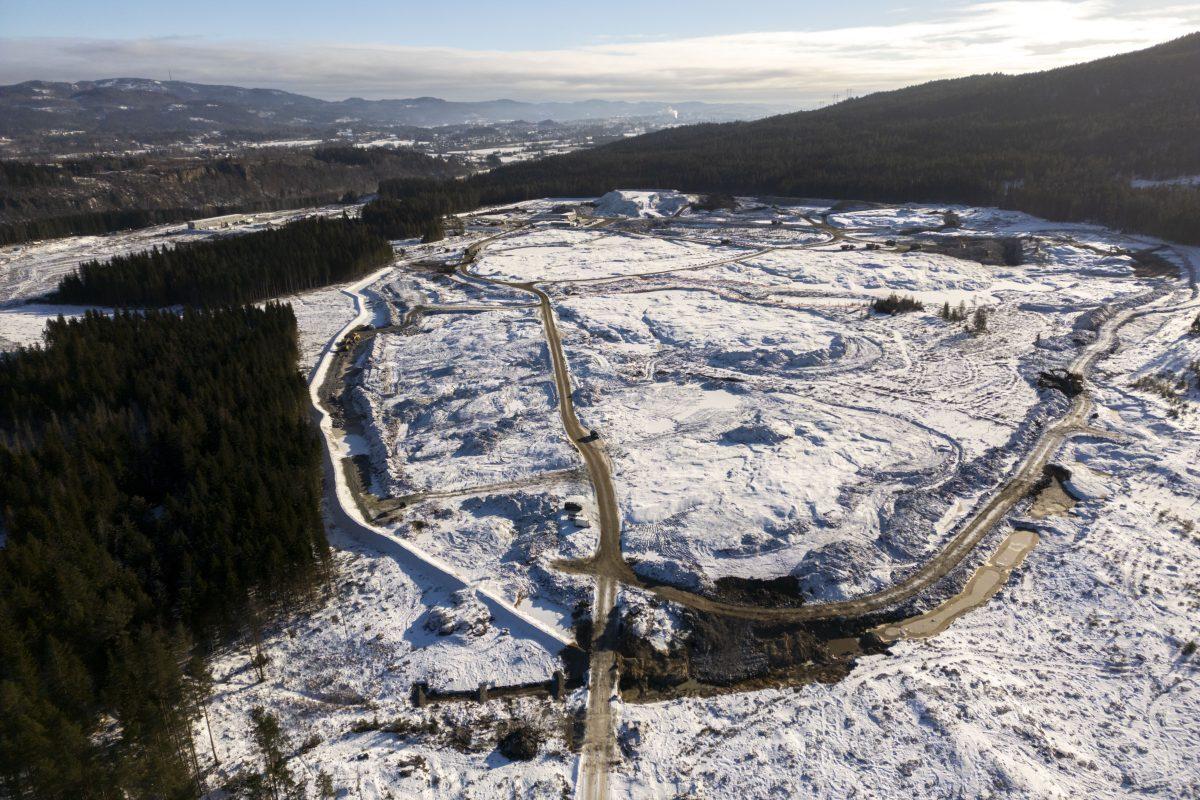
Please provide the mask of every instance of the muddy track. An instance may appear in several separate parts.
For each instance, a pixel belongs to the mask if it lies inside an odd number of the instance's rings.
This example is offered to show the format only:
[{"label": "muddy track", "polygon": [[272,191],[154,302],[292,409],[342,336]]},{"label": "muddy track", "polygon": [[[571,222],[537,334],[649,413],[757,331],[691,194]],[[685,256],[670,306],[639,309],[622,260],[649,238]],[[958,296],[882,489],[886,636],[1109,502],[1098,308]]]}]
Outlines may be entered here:
[{"label": "muddy track", "polygon": [[507,493],[536,486],[543,487],[578,480],[583,477],[582,471],[577,468],[536,473],[522,478],[489,484],[469,486],[457,489],[423,491],[404,495],[382,498],[375,504],[382,512],[389,512],[401,509],[431,500],[481,496],[499,493]]},{"label": "muddy track", "polygon": [[[594,621],[586,731],[577,773],[576,796],[583,798],[607,797],[607,770],[615,752],[609,703],[614,690],[616,616],[615,601],[620,583],[651,591],[664,599],[701,611],[738,618],[777,622],[797,622],[860,616],[893,607],[932,587],[963,561],[1006,514],[1034,488],[1046,464],[1067,438],[1085,428],[1094,405],[1086,392],[1075,397],[1068,412],[1046,430],[1010,479],[983,504],[940,552],[903,580],[880,591],[848,600],[784,608],[737,604],[720,601],[672,586],[650,584],[634,574],[622,555],[620,517],[611,475],[611,466],[601,440],[580,424],[573,405],[570,376],[549,296],[532,281],[520,282],[488,278],[468,271],[484,245],[507,233],[469,246],[459,270],[462,277],[529,293],[537,299],[557,389],[559,411],[566,434],[584,461],[595,495],[600,531],[599,546],[590,559],[559,565],[564,569],[597,577],[593,614]],[[1116,346],[1118,330],[1131,319],[1155,311],[1129,308],[1106,321],[1096,338],[1072,364],[1071,370],[1086,378],[1096,362]],[[777,248],[767,248],[699,266],[652,271],[646,275],[660,275],[708,268],[751,258]],[[830,239],[790,249],[806,249],[849,239],[848,231],[813,221]],[[560,283],[600,283],[638,276],[565,281]]]},{"label": "muddy track", "polygon": [[[619,623],[615,606],[618,585],[644,586],[624,559],[621,546],[620,514],[612,479],[612,469],[602,441],[580,423],[573,404],[570,374],[549,296],[534,283],[593,284],[712,268],[753,258],[778,248],[759,248],[699,265],[637,274],[570,281],[510,281],[486,277],[469,271],[485,245],[516,232],[510,230],[469,246],[457,271],[463,278],[528,293],[536,298],[551,359],[560,415],[566,436],[583,460],[593,489],[599,520],[599,544],[595,555],[583,561],[560,565],[566,570],[595,575],[596,587],[592,611],[593,627],[585,733],[576,779],[576,798],[605,798],[608,794],[608,766],[615,756],[610,703],[615,687],[615,651]],[[830,238],[787,249],[806,249],[827,245],[841,238],[841,232],[825,228]]]},{"label": "muddy track", "polygon": [[[1085,393],[1075,397],[1067,413],[1047,429],[1011,478],[980,507],[946,546],[919,569],[899,582],[880,591],[848,600],[813,604],[792,608],[761,607],[724,602],[672,586],[650,584],[639,579],[634,584],[663,598],[700,611],[752,620],[798,622],[860,616],[895,606],[930,588],[956,567],[1009,511],[1034,488],[1041,476],[1043,468],[1064,441],[1085,426],[1093,408],[1092,400]],[[1097,339],[1072,363],[1072,370],[1086,376],[1097,360],[1114,346],[1118,329],[1131,319],[1153,311],[1137,312],[1131,309],[1118,314],[1106,323]],[[606,561],[579,565],[580,572],[607,566]]]}]

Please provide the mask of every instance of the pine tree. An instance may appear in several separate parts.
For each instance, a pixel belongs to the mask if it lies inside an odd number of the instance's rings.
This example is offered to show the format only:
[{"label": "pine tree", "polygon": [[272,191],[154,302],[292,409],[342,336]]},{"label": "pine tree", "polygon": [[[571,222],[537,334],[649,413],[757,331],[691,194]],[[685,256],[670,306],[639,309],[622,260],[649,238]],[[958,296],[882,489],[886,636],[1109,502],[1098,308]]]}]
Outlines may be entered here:
[{"label": "pine tree", "polygon": [[989,315],[986,307],[980,306],[976,310],[972,318],[971,327],[971,332],[976,335],[985,334],[988,330],[988,325]]},{"label": "pine tree", "polygon": [[302,800],[304,794],[303,787],[298,784],[287,765],[287,757],[286,752],[290,746],[281,728],[277,717],[261,707],[255,707],[250,713],[253,730],[253,736],[263,762],[263,777],[273,800]]},{"label": "pine tree", "polygon": [[249,596],[259,598],[255,618],[323,581],[329,554],[319,515],[321,472],[319,443],[309,424],[306,386],[296,370],[296,324],[290,308],[269,302],[266,306],[202,311],[87,314],[47,325],[46,344],[0,358],[0,528],[7,536],[0,557],[0,795],[17,797],[175,798],[199,793],[200,755],[191,735],[211,678],[193,653],[245,621]]}]

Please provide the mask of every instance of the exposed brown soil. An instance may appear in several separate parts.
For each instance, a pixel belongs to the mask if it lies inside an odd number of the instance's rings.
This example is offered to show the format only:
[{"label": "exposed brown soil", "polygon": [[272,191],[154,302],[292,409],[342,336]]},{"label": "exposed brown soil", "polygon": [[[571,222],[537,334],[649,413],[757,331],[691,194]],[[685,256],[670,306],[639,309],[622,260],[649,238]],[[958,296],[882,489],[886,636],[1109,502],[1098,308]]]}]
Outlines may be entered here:
[{"label": "exposed brown soil", "polygon": [[853,668],[853,656],[860,648],[840,656],[831,652],[826,638],[811,627],[797,624],[753,623],[700,612],[687,612],[685,623],[689,630],[684,642],[664,653],[623,628],[616,648],[622,696],[631,701],[659,700],[682,696],[697,696],[775,686],[838,681]]},{"label": "exposed brown soil", "polygon": [[1023,262],[1023,250],[1021,240],[1015,237],[996,237],[956,236],[954,237],[940,237],[935,240],[920,241],[921,252],[930,252],[961,259],[973,261],[990,266],[1017,266]]},{"label": "exposed brown soil", "polygon": [[716,579],[714,596],[724,601],[752,605],[767,605],[773,607],[800,606],[804,601],[798,579],[790,575],[767,579],[730,576]]},{"label": "exposed brown soil", "polygon": [[1140,278],[1156,278],[1160,277],[1171,278],[1179,277],[1180,267],[1165,258],[1155,249],[1133,252],[1129,254],[1134,263],[1133,269],[1136,276]]},{"label": "exposed brown soil", "polygon": [[1043,482],[1039,483],[1039,487],[1028,515],[1035,519],[1042,519],[1050,516],[1065,515],[1079,502],[1064,488],[1064,481],[1070,480],[1070,472],[1064,468],[1053,464],[1048,464],[1045,469]]}]

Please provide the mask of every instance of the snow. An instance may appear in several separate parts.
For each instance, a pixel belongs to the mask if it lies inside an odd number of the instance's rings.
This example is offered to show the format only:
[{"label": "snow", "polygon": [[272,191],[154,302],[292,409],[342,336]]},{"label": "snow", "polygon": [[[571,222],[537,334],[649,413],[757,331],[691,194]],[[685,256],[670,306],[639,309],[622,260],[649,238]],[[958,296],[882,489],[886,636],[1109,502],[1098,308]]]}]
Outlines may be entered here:
[{"label": "snow", "polygon": [[1102,363],[1096,382],[1103,435],[1077,437],[1059,458],[1081,486],[1092,486],[1068,516],[1043,520],[1041,541],[998,596],[928,641],[898,643],[888,655],[867,657],[840,683],[619,708],[619,737],[628,743],[615,775],[615,797],[691,796],[884,797],[1192,797],[1200,790],[1200,743],[1195,722],[1200,712],[1197,655],[1186,656],[1183,645],[1200,640],[1194,566],[1200,562],[1200,486],[1194,466],[1200,445],[1193,417],[1173,418],[1162,398],[1129,390],[1131,378],[1167,356],[1178,363],[1195,357],[1200,346],[1182,333],[1198,309],[1186,307],[1178,313],[1146,316],[1123,329],[1119,351]]},{"label": "snow", "polygon": [[42,344],[47,321],[54,320],[61,316],[68,318],[81,315],[88,309],[84,307],[29,303],[13,303],[0,306],[0,352]]},{"label": "snow", "polygon": [[[989,266],[926,252],[842,251],[815,222],[829,206],[739,200],[739,211],[674,213],[677,192],[623,191],[599,201],[595,215],[624,217],[602,228],[552,227],[535,218],[573,200],[546,199],[488,211],[486,221],[525,226],[490,244],[470,270],[503,280],[538,282],[552,300],[582,425],[597,430],[613,468],[625,552],[640,573],[703,589],[722,576],[797,576],[808,596],[833,600],[880,588],[922,563],[1008,474],[1067,400],[1037,385],[1040,371],[1066,368],[1095,337],[1096,323],[1157,292],[1149,313],[1133,316],[1089,379],[1097,413],[1052,459],[1072,473],[1065,486],[1078,501],[1068,514],[1039,520],[1041,540],[999,594],[930,640],[898,642],[888,654],[865,657],[842,682],[637,705],[614,699],[620,754],[609,775],[614,797],[1191,797],[1200,794],[1197,659],[1183,650],[1200,636],[1195,574],[1200,559],[1197,388],[1176,403],[1133,385],[1141,377],[1188,375],[1200,345],[1187,331],[1200,308],[1182,280],[1142,278],[1115,248],[1160,245],[1093,226],[1054,223],[1003,210],[915,205],[834,211],[829,223],[881,241],[913,228],[937,228],[951,209],[963,227],[944,234],[1020,236],[1027,256],[1020,266]],[[562,427],[540,319],[528,293],[417,264],[430,257],[451,265],[488,227],[476,235],[422,247],[367,280],[294,297],[304,368],[317,385],[330,365],[330,341],[358,324],[384,325],[353,367],[359,428],[340,436],[323,416],[332,461],[357,453],[371,459],[374,494],[406,505],[366,521],[340,476],[327,509],[339,567],[331,598],[295,612],[265,633],[266,681],[258,683],[244,642],[217,655],[209,711],[222,763],[210,787],[253,765],[248,712],[260,704],[278,715],[295,744],[313,740],[289,765],[309,778],[322,769],[354,797],[560,797],[571,794],[576,758],[563,741],[568,719],[585,698],[453,703],[417,710],[408,701],[414,682],[455,689],[545,680],[561,666],[554,643],[570,640],[574,607],[591,596],[592,581],[561,571],[559,561],[591,556],[599,535],[591,488]],[[0,250],[0,345],[33,341],[57,307],[31,304],[79,260],[178,240],[187,234],[167,226],[109,237],[85,237]],[[619,599],[635,633],[663,652],[687,633],[676,610],[626,588]],[[513,765],[494,749],[505,724],[530,718],[546,730],[547,744],[534,762]],[[987,334],[977,335],[936,315],[943,303],[990,310]],[[868,312],[873,297],[913,294],[927,309],[893,317]],[[1173,248],[1165,258],[1200,263],[1196,249]],[[197,745],[206,761],[207,732],[198,726]]]},{"label": "snow", "polygon": [[895,208],[874,207],[829,215],[829,222],[838,227],[861,229],[866,228],[880,228],[890,232],[913,229],[938,228],[946,221],[940,209],[935,207],[912,206]]},{"label": "snow", "polygon": [[354,304],[341,288],[335,286],[301,294],[281,297],[280,301],[290,304],[296,317],[299,335],[301,368],[306,371],[314,368],[329,341],[357,314]]},{"label": "snow", "polygon": [[[76,236],[0,247],[0,351],[41,343],[45,322],[61,315],[68,317],[83,315],[85,308],[36,302],[56,289],[60,280],[85,261],[104,260],[157,247],[172,247],[179,243],[212,238],[213,232],[189,231],[183,222],[97,236]],[[312,367],[328,339],[341,327],[341,322],[353,316],[352,303],[335,287],[283,299],[292,304],[299,322],[303,367],[306,371]],[[222,231],[220,236],[250,232],[311,215],[338,216],[344,211],[357,212],[342,205],[245,215],[245,221]]]},{"label": "snow", "polygon": [[698,267],[744,251],[733,248],[718,247],[686,241],[620,235],[602,231],[550,228],[540,228],[487,249],[474,267],[475,273],[488,277],[516,281],[587,280],[616,277],[661,269],[677,269],[681,267]]},{"label": "snow", "polygon": [[[436,689],[476,689],[481,682],[501,685],[546,680],[560,664],[548,651],[487,622],[486,608],[471,595],[453,596],[408,566],[334,533],[339,571],[334,596],[314,610],[303,610],[266,632],[263,641],[266,680],[260,683],[252,666],[253,642],[243,641],[212,659],[213,691],[206,708],[221,765],[208,779],[209,788],[220,786],[243,769],[261,769],[251,735],[250,711],[257,705],[276,715],[293,748],[307,748],[288,765],[296,776],[311,784],[319,770],[329,773],[337,790],[371,800],[393,797],[442,798],[506,796],[557,797],[570,784],[574,758],[562,738],[564,706],[544,698],[489,704],[455,703],[414,710],[410,701],[413,682],[424,681]],[[529,763],[511,763],[496,751],[496,723],[529,719],[540,721],[549,738],[540,755]],[[211,764],[211,748],[203,716],[193,726],[198,756],[204,765]],[[442,635],[436,630],[449,608],[471,622]],[[461,752],[451,740],[458,728],[473,733],[468,750]]]},{"label": "snow", "polygon": [[[972,507],[982,488],[997,485],[1049,413],[1035,387],[1038,370],[1066,365],[1068,348],[1055,347],[1087,310],[1144,292],[1127,259],[1056,243],[1020,267],[990,267],[938,254],[786,247],[759,254],[742,250],[742,261],[686,271],[600,283],[551,286],[574,380],[576,407],[585,425],[599,429],[608,444],[620,493],[624,548],[642,575],[700,587],[726,575],[765,577],[796,573],[809,593],[832,599],[880,588],[932,553]],[[930,313],[944,303],[991,307],[990,333],[976,338]],[[865,313],[870,299],[897,291],[927,302],[927,311],[890,318]],[[653,239],[621,237],[626,248]],[[968,466],[975,482],[955,478]],[[884,211],[874,208],[872,224],[881,224]],[[907,224],[911,214],[901,211],[896,224]],[[519,250],[519,236],[504,245]]]},{"label": "snow", "polygon": [[1193,187],[1200,186],[1200,175],[1189,175],[1166,179],[1140,179],[1136,178],[1131,180],[1131,186],[1136,189],[1168,186]]},{"label": "snow", "polygon": [[[562,433],[553,381],[547,369],[542,327],[536,310],[505,292],[480,292],[473,284],[414,270],[388,278],[381,291],[395,303],[397,317],[417,306],[442,304],[437,312],[427,312],[401,332],[376,335],[357,396],[368,421],[364,434],[374,462],[378,494],[395,497],[433,492],[428,500],[414,499],[389,530],[444,560],[469,580],[484,583],[515,602],[520,610],[569,635],[571,609],[586,596],[588,584],[551,568],[556,559],[588,556],[595,547],[595,530],[575,525],[562,510],[568,496],[588,493],[573,450]],[[461,310],[449,302],[457,291]]]},{"label": "snow", "polygon": [[540,320],[532,308],[497,311],[430,314],[405,333],[376,336],[371,361],[381,366],[368,370],[364,394],[381,433],[388,438],[389,487],[400,493],[451,489],[517,479],[531,472],[574,467],[573,452],[555,426],[557,410],[552,380],[543,367],[543,344]]},{"label": "snow", "polygon": [[[1088,337],[1096,314],[1147,291],[1128,258],[1106,248],[1138,244],[1092,226],[1053,225],[1020,215],[955,207],[965,234],[1038,231],[1026,241],[1027,263],[1000,268],[928,252],[842,251],[814,229],[815,206],[770,206],[741,201],[741,211],[689,214],[679,227],[565,229],[532,225],[491,244],[471,269],[484,277],[541,282],[551,296],[575,386],[574,401],[583,424],[600,432],[612,461],[623,523],[623,548],[643,575],[703,588],[719,577],[797,575],[808,594],[831,600],[881,588],[914,568],[943,544],[986,491],[999,485],[1049,419],[1066,409],[1062,395],[1038,393],[1038,372],[1067,366]],[[565,612],[580,587],[568,587],[542,556],[585,556],[591,534],[552,521],[569,485],[538,487],[543,478],[576,463],[561,433],[537,314],[520,301],[529,296],[453,277],[413,272],[392,280],[387,290],[399,313],[421,304],[437,304],[449,312],[422,316],[413,330],[377,337],[364,377],[376,469],[390,494],[482,487],[473,498],[431,502],[416,527],[399,520],[396,531],[476,579],[489,579],[507,597],[549,599]],[[834,220],[885,236],[944,221],[944,208],[912,206],[843,212]],[[990,309],[989,333],[977,337],[931,313],[945,303]],[[897,291],[927,302],[927,311],[890,318],[867,313],[869,301]],[[793,230],[803,237],[753,249],[720,241],[773,220],[763,231]],[[519,220],[556,206],[545,200],[487,213],[489,219]],[[621,192],[624,199],[661,194]],[[501,483],[511,499],[499,503]]]},{"label": "snow", "polygon": [[690,204],[690,198],[676,191],[646,192],[613,190],[597,200],[594,211],[595,216],[606,217],[668,217],[675,216]]}]

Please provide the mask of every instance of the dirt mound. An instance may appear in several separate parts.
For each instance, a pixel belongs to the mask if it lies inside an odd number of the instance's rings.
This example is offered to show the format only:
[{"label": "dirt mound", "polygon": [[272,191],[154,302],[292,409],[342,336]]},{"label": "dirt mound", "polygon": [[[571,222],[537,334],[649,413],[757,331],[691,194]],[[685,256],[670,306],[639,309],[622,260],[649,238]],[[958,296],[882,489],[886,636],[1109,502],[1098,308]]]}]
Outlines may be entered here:
[{"label": "dirt mound", "polygon": [[801,625],[759,623],[690,611],[685,614],[686,639],[664,653],[633,634],[623,625],[617,650],[622,690],[642,694],[668,694],[683,687],[691,691],[718,690],[740,685],[763,685],[775,681],[813,680],[832,681],[840,679],[850,669],[850,664],[831,655],[823,638]]},{"label": "dirt mound", "polygon": [[799,579],[791,575],[787,575],[770,579],[750,578],[731,576],[720,578],[715,581],[716,596],[722,600],[739,604],[775,607],[795,607],[803,604],[804,600],[801,590]]},{"label": "dirt mound", "polygon": [[543,732],[531,725],[517,725],[501,738],[498,744],[498,751],[508,759],[514,761],[529,761],[537,756],[543,739]]}]

